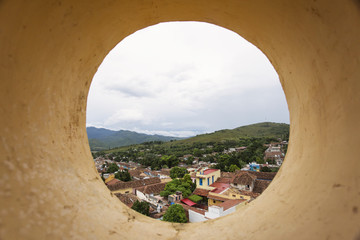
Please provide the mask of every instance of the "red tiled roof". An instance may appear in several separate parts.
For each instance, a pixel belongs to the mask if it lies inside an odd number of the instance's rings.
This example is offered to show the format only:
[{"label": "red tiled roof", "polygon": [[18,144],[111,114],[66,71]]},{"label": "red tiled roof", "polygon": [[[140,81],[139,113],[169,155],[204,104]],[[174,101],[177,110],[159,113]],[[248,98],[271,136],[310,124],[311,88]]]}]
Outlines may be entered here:
[{"label": "red tiled roof", "polygon": [[254,186],[253,192],[255,193],[259,193],[260,194],[270,185],[271,181],[265,180],[256,180]]},{"label": "red tiled roof", "polygon": [[195,212],[199,213],[203,215],[205,215],[206,210],[193,207],[187,205],[183,203],[179,203],[183,206],[184,209],[188,211],[189,210],[191,210]]},{"label": "red tiled roof", "polygon": [[226,183],[223,183],[215,182],[211,185],[209,186],[214,187],[216,188],[210,192],[216,193],[220,193],[224,191],[225,190],[230,187],[230,185]]},{"label": "red tiled roof", "polygon": [[221,201],[226,201],[230,199],[226,198],[225,198],[217,196],[212,195],[208,194],[210,195],[206,196],[210,199]]},{"label": "red tiled roof", "polygon": [[115,178],[109,181],[110,182],[105,183],[107,186],[117,184],[115,183],[121,182],[123,182]]},{"label": "red tiled roof", "polygon": [[223,182],[227,180],[225,179],[231,179],[237,175],[244,173],[248,173],[252,175],[256,176],[257,179],[268,180],[273,180],[276,174],[276,172],[264,172],[246,171],[237,171],[235,172],[221,172],[221,181]]},{"label": "red tiled roof", "polygon": [[263,180],[273,180],[273,179],[277,173],[275,172],[251,172],[251,174],[255,175],[259,181],[260,179]]},{"label": "red tiled roof", "polygon": [[152,194],[156,195],[160,194],[160,192],[164,190],[166,183],[155,183],[157,184],[153,184],[140,187],[136,188],[136,190],[142,192],[146,194]]},{"label": "red tiled roof", "polygon": [[259,196],[260,195],[259,193],[255,193],[250,191],[238,190],[239,193],[246,196],[250,196],[251,198],[255,198]]},{"label": "red tiled roof", "polygon": [[124,194],[116,193],[115,196],[119,198],[119,200],[129,207],[131,208],[136,200],[139,200],[135,195],[131,194]]},{"label": "red tiled roof", "polygon": [[227,200],[221,203],[217,204],[216,205],[220,207],[224,207],[223,208],[224,211],[228,209],[241,203],[242,202],[246,201],[247,200],[239,199],[233,199],[231,200]]},{"label": "red tiled roof", "polygon": [[207,197],[209,192],[211,191],[209,190],[204,189],[196,188],[193,193],[193,194],[201,196],[203,196]]},{"label": "red tiled roof", "polygon": [[161,169],[160,172],[161,175],[165,175],[170,176],[170,169]]},{"label": "red tiled roof", "polygon": [[135,170],[130,170],[128,171],[131,177],[135,176],[136,177],[140,177],[140,174],[143,172],[137,169]]},{"label": "red tiled roof", "polygon": [[221,172],[221,177],[224,178],[230,178],[231,179],[234,175],[235,177],[235,173],[233,172]]},{"label": "red tiled roof", "polygon": [[237,174],[231,179],[231,183],[234,183],[242,185],[252,185],[256,179],[256,176],[248,172],[241,172]]},{"label": "red tiled roof", "polygon": [[109,190],[114,191],[122,189],[130,188],[134,188],[143,186],[158,183],[159,183],[162,181],[158,178],[150,178],[148,179],[144,179],[132,181],[126,182],[118,182],[112,185],[108,185]]},{"label": "red tiled roof", "polygon": [[196,205],[196,203],[195,203],[189,199],[187,198],[183,199],[181,201],[190,206]]},{"label": "red tiled roof", "polygon": [[229,184],[231,179],[229,178],[221,177],[217,179],[216,182],[219,183],[225,183]]},{"label": "red tiled roof", "polygon": [[208,169],[204,171],[204,175],[206,175],[216,171],[219,171],[219,169]]}]

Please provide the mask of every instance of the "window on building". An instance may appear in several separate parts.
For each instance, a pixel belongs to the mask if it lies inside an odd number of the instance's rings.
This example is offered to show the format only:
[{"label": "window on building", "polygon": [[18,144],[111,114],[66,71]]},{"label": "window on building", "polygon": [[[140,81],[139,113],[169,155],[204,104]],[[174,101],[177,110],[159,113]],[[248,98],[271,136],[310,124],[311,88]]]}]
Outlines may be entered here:
[{"label": "window on building", "polygon": [[212,176],[212,183],[214,183],[214,176]]},{"label": "window on building", "polygon": [[210,185],[210,178],[207,178],[207,185]]},{"label": "window on building", "polygon": [[199,181],[199,183],[202,187],[203,182],[202,184],[202,179],[200,177]]}]

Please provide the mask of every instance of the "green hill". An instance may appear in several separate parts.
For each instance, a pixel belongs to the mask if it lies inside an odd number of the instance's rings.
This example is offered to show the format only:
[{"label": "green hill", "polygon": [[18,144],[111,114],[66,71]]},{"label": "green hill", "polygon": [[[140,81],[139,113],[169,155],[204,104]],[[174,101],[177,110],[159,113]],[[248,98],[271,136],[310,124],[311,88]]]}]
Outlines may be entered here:
[{"label": "green hill", "polygon": [[[289,124],[281,123],[264,122],[240,127],[230,130],[220,130],[212,133],[199,135],[189,138],[181,140],[173,141],[164,143],[162,146],[166,148],[170,148],[179,147],[182,145],[188,145],[190,146],[194,144],[215,143],[224,141],[229,140],[238,140],[241,138],[280,138],[284,139],[288,137],[289,133]],[[109,152],[123,151],[129,148],[128,146],[110,150]]]},{"label": "green hill", "polygon": [[258,138],[262,137],[275,138],[284,138],[284,136],[289,134],[289,124],[281,123],[263,122],[265,123],[259,123],[240,127],[230,130],[226,129],[213,132],[213,133],[198,135],[194,137],[190,138],[184,140],[176,141],[176,143],[186,143],[203,142],[201,143],[210,142],[220,142],[226,140],[237,140],[240,138],[251,138],[253,137]]}]

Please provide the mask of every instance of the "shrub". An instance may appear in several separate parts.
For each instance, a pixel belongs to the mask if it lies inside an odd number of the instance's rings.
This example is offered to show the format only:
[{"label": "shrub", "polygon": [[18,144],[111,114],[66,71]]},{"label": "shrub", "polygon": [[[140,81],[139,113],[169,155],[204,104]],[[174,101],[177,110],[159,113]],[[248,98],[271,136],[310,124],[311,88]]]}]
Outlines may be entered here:
[{"label": "shrub", "polygon": [[196,195],[192,195],[187,198],[196,203],[201,202],[203,198],[200,196]]}]

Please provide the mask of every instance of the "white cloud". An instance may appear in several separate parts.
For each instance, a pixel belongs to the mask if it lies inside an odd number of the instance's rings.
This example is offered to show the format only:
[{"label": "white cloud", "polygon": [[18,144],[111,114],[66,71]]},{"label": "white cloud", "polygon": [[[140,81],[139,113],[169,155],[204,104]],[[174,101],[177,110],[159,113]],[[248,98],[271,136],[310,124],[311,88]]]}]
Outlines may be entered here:
[{"label": "white cloud", "polygon": [[105,121],[105,126],[108,125],[112,125],[130,122],[137,122],[146,123],[146,119],[143,113],[138,109],[133,108],[131,109],[122,109],[118,110],[112,115],[107,119]]},{"label": "white cloud", "polygon": [[178,22],[160,24],[141,30],[126,38],[113,49],[104,60],[93,80],[88,100],[87,125],[101,126],[113,129],[125,129],[151,133],[165,133],[178,136],[212,131],[225,128],[232,128],[256,122],[266,121],[289,122],[286,102],[276,73],[269,61],[258,49],[233,32],[210,24],[195,22]]}]

